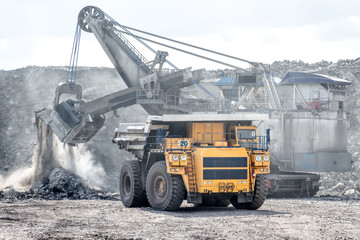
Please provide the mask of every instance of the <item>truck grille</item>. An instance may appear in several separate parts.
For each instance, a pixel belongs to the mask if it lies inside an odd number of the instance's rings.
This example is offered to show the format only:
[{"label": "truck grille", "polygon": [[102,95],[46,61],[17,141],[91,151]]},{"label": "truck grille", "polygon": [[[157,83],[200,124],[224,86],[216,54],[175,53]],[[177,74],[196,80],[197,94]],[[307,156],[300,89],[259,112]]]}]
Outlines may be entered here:
[{"label": "truck grille", "polygon": [[220,168],[241,167],[247,167],[247,157],[204,157],[203,160],[203,167],[206,168]]},{"label": "truck grille", "polygon": [[248,172],[247,169],[222,169],[210,170],[207,169],[203,170],[203,178],[204,180],[219,179],[246,179],[248,178],[247,173]]}]

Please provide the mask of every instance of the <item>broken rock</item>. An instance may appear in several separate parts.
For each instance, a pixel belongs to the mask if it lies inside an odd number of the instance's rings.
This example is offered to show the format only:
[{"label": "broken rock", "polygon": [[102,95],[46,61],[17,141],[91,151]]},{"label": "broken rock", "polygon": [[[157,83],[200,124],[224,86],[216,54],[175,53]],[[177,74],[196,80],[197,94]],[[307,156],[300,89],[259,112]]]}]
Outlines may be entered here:
[{"label": "broken rock", "polygon": [[[71,196],[80,191],[85,192],[86,192],[86,189],[78,176],[64,169],[60,168],[56,168],[51,171],[51,172],[49,176],[49,187],[48,185],[49,190],[54,192],[65,193],[69,196]],[[62,194],[62,198],[66,195]]]},{"label": "broken rock", "polygon": [[332,190],[343,190],[345,188],[345,184],[341,182],[337,184],[333,187],[332,186]]},{"label": "broken rock", "polygon": [[6,187],[3,191],[3,197],[6,199],[14,199],[16,197],[16,193],[15,189],[11,186]]},{"label": "broken rock", "polygon": [[347,190],[343,195],[344,197],[349,198],[357,198],[358,196],[358,191],[354,189],[349,189],[351,190]]}]

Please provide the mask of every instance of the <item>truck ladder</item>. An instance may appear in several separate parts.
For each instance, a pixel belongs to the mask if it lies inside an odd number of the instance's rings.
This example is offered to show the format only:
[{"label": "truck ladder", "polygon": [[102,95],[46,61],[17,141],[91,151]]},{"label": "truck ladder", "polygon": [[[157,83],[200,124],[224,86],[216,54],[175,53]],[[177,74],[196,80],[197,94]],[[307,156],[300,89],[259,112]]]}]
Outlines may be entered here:
[{"label": "truck ladder", "polygon": [[188,201],[191,202],[196,202],[196,195],[197,189],[196,180],[195,163],[193,153],[192,151],[188,151],[187,153],[186,151],[187,159],[188,178],[189,189],[188,194]]}]

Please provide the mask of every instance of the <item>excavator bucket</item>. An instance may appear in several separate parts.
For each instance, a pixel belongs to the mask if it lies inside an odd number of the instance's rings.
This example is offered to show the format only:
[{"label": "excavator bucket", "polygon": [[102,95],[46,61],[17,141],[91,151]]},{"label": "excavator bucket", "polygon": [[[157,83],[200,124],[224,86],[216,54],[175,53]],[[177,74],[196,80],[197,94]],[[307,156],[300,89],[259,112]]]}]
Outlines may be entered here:
[{"label": "excavator bucket", "polygon": [[[40,119],[44,124],[50,127],[54,134],[58,137],[61,142],[72,144],[88,142],[98,131],[103,125],[105,120],[103,116],[95,114],[90,115],[80,110],[82,101],[81,98],[82,93],[81,86],[76,84],[67,83],[59,84],[56,90],[55,98],[53,103],[54,107],[53,109],[44,109],[35,113],[36,120]],[[59,103],[60,97],[63,94],[68,94],[75,95],[77,99],[70,99]]]}]

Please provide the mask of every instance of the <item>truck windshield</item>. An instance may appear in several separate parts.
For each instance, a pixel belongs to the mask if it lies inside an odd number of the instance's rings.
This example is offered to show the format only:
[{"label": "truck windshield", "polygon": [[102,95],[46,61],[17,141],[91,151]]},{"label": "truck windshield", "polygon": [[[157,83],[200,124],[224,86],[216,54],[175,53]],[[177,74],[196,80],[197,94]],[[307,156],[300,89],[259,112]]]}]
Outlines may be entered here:
[{"label": "truck windshield", "polygon": [[238,129],[237,131],[237,135],[238,139],[255,139],[256,137],[256,131],[253,129]]}]

